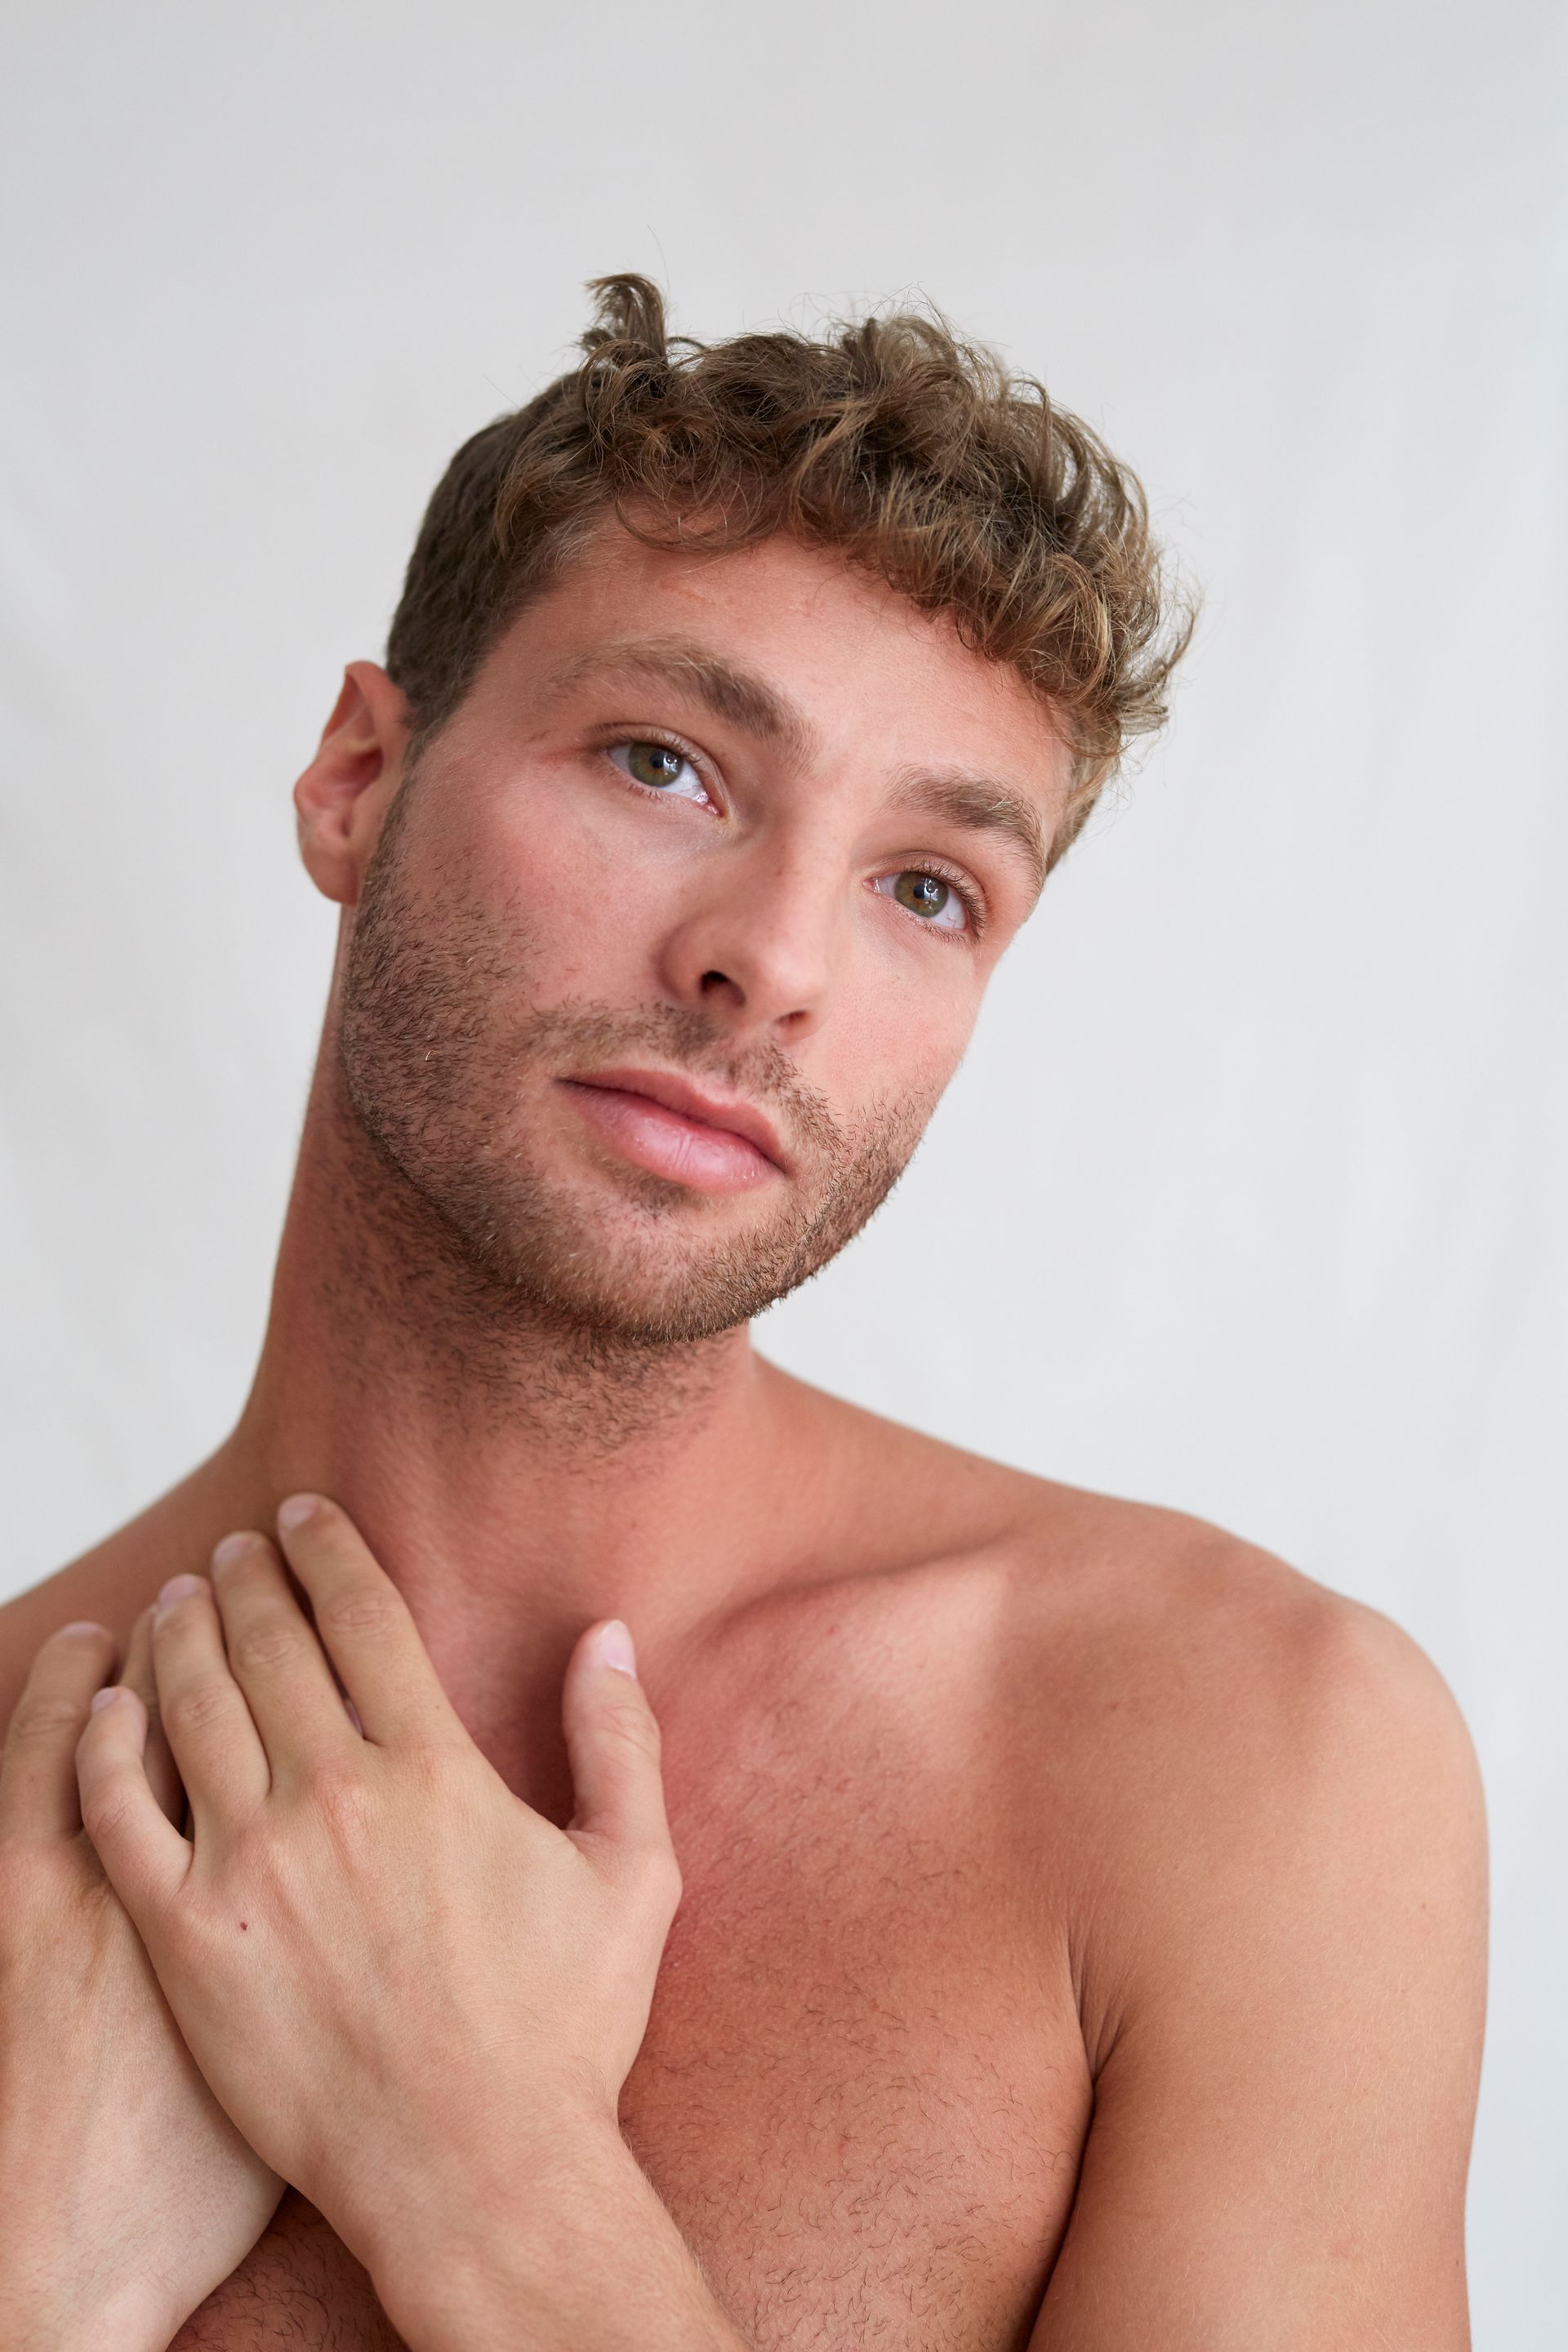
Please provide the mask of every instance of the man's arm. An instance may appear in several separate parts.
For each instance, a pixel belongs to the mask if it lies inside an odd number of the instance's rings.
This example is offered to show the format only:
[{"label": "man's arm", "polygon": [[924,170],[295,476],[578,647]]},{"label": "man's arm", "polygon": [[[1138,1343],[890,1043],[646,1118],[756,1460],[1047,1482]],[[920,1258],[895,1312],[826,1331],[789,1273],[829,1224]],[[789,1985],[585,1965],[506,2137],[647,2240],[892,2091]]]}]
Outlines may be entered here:
[{"label": "man's arm", "polygon": [[1487,1863],[1483,1796],[1470,1740],[1449,1692],[1424,1654],[1384,1617],[1332,1601],[1286,1657],[1270,1660],[1205,1743],[1205,1764],[1173,1774],[1123,1883],[1116,1942],[1124,1956],[1101,1990],[1105,2028],[1091,2126],[1072,2219],[1040,2313],[1030,2352],[1463,2352],[1469,2342],[1464,2264],[1464,2200],[1484,2022]]}]

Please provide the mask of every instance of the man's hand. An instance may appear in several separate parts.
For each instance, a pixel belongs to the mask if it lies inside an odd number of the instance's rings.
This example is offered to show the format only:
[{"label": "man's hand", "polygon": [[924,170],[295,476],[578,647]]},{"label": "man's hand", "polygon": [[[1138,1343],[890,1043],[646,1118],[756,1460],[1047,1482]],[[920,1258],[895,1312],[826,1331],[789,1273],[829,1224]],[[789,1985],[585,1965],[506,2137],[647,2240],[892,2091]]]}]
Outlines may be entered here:
[{"label": "man's hand", "polygon": [[[68,2352],[111,2345],[120,2352],[162,2352],[193,2310],[234,2270],[267,2226],[283,2185],[243,2141],[214,2098],[177,2031],[143,1948],[81,1829],[75,1764],[76,1744],[116,1655],[113,1639],[101,1625],[67,1626],[43,1644],[12,1717],[0,1771],[0,2341],[16,2352]],[[183,1806],[178,1779],[161,1735],[147,1736],[154,1692],[148,1612],[137,1623],[126,1659],[123,1692],[110,1708],[138,1764],[146,1801],[168,1835]]]},{"label": "man's hand", "polygon": [[318,2208],[367,2267],[395,2325],[437,2262],[447,2272],[545,2223],[562,2149],[588,2179],[618,2138],[617,2097],[641,2042],[680,1883],[664,1812],[657,1726],[636,1675],[608,1662],[596,1626],[579,1642],[566,1673],[563,1713],[577,1809],[563,1832],[515,1797],[477,1748],[446,1698],[405,1604],[342,1511],[322,1498],[298,1497],[279,1514],[281,1550],[315,1611],[312,1631],[274,1546],[258,1534],[228,1538],[215,1554],[213,1581],[181,1577],[165,1588],[152,1635],[162,1714],[191,1805],[192,1831],[184,1837],[158,1803],[142,1757],[140,1707],[121,1697],[95,1715],[78,1751],[83,1818],[203,2072],[245,2137]]}]

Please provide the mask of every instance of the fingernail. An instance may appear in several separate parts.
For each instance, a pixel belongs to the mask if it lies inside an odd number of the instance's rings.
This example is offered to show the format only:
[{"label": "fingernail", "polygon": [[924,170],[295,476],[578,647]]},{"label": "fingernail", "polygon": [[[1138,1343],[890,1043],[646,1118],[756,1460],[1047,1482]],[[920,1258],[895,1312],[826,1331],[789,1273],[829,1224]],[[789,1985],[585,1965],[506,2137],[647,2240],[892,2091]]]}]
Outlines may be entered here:
[{"label": "fingernail", "polygon": [[602,1628],[597,1638],[598,1654],[602,1663],[635,1678],[637,1674],[635,1648],[628,1628],[622,1621],[613,1620]]},{"label": "fingernail", "polygon": [[279,1507],[277,1517],[279,1528],[285,1532],[292,1531],[300,1527],[315,1514],[321,1499],[312,1494],[301,1493],[288,1497]]},{"label": "fingernail", "polygon": [[100,1622],[93,1621],[72,1621],[58,1629],[59,1634],[74,1636],[87,1634],[110,1638],[108,1629]]},{"label": "fingernail", "polygon": [[189,1573],[178,1575],[167,1580],[160,1590],[157,1605],[160,1612],[177,1601],[198,1593],[203,1590],[204,1580]]},{"label": "fingernail", "polygon": [[215,1547],[212,1556],[212,1566],[217,1570],[225,1569],[246,1554],[257,1539],[251,1531],[237,1531],[226,1537]]},{"label": "fingernail", "polygon": [[95,1715],[119,1696],[122,1686],[116,1685],[103,1687],[95,1694],[90,1702],[90,1712]]}]

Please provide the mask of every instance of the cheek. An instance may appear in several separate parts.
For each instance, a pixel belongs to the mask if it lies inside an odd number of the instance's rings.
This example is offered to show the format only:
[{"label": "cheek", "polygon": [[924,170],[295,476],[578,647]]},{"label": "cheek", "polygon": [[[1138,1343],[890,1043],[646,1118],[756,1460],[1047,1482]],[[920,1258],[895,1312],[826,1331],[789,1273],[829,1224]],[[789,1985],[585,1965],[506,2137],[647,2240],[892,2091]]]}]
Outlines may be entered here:
[{"label": "cheek", "polygon": [[851,978],[813,1042],[813,1050],[802,1062],[804,1072],[841,1104],[857,1106],[866,1118],[915,1103],[928,1118],[957,1069],[972,1034],[976,1009],[968,987],[941,987],[934,973],[928,988],[912,984],[910,972],[881,956],[868,954]]},{"label": "cheek", "polygon": [[473,852],[487,898],[504,905],[552,976],[555,992],[612,998],[645,985],[668,910],[671,877],[625,855],[625,845],[583,818],[559,809],[512,805],[493,814]]}]

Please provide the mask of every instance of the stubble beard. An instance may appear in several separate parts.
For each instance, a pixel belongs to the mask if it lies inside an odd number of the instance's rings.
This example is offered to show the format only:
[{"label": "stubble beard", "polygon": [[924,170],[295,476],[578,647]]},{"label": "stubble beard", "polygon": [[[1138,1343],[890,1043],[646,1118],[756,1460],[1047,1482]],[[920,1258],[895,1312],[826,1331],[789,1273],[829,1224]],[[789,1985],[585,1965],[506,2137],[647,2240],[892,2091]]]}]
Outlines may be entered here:
[{"label": "stubble beard", "polygon": [[[368,866],[345,966],[337,1045],[348,1107],[381,1168],[416,1215],[425,1252],[443,1251],[456,1283],[415,1282],[429,1306],[439,1293],[490,1334],[546,1332],[607,1359],[688,1350],[749,1320],[818,1272],[861,1230],[904,1171],[934,1107],[935,1096],[882,1101],[847,1129],[775,1045],[736,1053],[704,1013],[657,1003],[633,1011],[583,997],[542,1006],[531,997],[549,935],[521,905],[496,912],[449,886],[421,892],[409,868],[412,774],[405,778]],[[588,1171],[578,1183],[552,1176],[531,1152],[526,1104],[542,1099],[555,1076],[648,1061],[731,1087],[770,1109],[787,1139],[794,1172],[777,1182],[778,1205],[730,1232],[736,1195],[706,1196],[616,1159],[611,1184]]]}]

